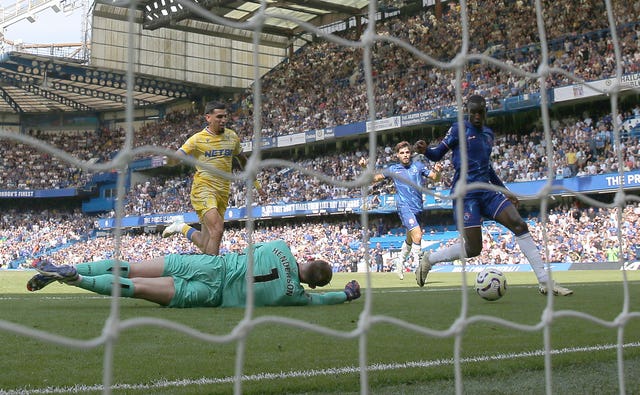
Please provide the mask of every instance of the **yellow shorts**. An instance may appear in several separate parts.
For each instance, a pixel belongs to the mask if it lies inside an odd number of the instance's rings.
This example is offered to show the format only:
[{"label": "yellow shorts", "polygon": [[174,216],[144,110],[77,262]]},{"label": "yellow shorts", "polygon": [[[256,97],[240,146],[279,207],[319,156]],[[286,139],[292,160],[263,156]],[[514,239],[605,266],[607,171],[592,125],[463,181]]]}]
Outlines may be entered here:
[{"label": "yellow shorts", "polygon": [[208,190],[201,190],[199,191],[192,191],[191,196],[191,203],[201,223],[203,223],[203,217],[210,209],[216,209],[220,214],[223,219],[228,203],[228,195],[222,196],[214,191]]}]

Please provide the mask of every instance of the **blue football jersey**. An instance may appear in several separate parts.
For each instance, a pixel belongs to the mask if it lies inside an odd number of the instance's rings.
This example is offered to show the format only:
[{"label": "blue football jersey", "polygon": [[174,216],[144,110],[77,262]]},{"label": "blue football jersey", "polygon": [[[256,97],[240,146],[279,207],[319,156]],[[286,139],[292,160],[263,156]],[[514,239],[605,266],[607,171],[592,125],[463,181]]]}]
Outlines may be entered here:
[{"label": "blue football jersey", "polygon": [[423,210],[423,205],[422,192],[404,180],[410,181],[418,186],[423,186],[423,177],[428,177],[430,171],[422,161],[414,161],[407,166],[397,163],[390,165],[384,175],[388,177],[393,174],[401,178],[393,177],[396,193],[396,203],[398,207],[406,207],[415,212]]},{"label": "blue football jersey", "polygon": [[[482,182],[489,183],[500,186],[504,186],[497,176],[492,166],[491,158],[491,154],[494,141],[494,133],[489,127],[485,126],[481,128],[477,128],[467,121],[464,122],[467,149],[468,167],[468,172],[467,183]],[[459,133],[459,125],[456,121],[451,127],[444,138],[437,146],[427,149],[425,155],[429,160],[437,161],[441,159],[449,150],[452,151],[452,162],[455,171],[452,183],[453,190],[460,177],[461,165],[461,159]]]}]

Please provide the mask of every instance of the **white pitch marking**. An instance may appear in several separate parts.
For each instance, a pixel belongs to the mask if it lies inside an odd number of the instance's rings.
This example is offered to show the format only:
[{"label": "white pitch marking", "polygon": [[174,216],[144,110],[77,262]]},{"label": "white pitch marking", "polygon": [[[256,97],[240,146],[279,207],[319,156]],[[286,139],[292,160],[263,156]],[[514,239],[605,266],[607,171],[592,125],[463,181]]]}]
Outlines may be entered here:
[{"label": "white pitch marking", "polygon": [[[143,384],[116,384],[112,386],[112,390],[144,390],[175,387],[184,387],[194,385],[229,384],[235,382],[235,376],[220,378],[203,378],[195,380],[177,380],[169,381],[161,380],[147,385]],[[360,372],[360,367],[347,367],[317,370],[296,371],[275,373],[265,373],[241,376],[243,381],[275,380],[280,379],[323,376],[341,374],[352,374]],[[28,388],[13,390],[0,390],[0,395],[56,394],[67,393],[85,393],[89,391],[102,391],[102,385],[83,386],[78,385],[70,387],[50,387],[39,389]],[[386,371],[391,369],[424,368],[451,365],[455,362],[450,358],[427,361],[419,361],[389,364],[375,364],[369,366],[368,371]],[[545,355],[544,349],[527,352],[491,355],[463,358],[460,362],[467,363],[525,358]],[[551,350],[551,355],[556,355],[583,352],[604,351],[618,348],[616,344],[594,346],[565,348],[557,350]],[[622,348],[631,348],[640,347],[640,342],[624,343]]]}]

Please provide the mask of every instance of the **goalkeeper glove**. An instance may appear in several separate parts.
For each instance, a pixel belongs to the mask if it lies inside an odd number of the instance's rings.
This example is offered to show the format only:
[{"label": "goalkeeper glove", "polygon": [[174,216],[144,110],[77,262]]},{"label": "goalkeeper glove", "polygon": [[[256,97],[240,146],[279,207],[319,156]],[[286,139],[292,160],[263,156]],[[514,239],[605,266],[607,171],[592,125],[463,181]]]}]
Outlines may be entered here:
[{"label": "goalkeeper glove", "polygon": [[347,301],[351,301],[357,299],[361,296],[360,287],[359,283],[355,280],[352,280],[346,284],[344,291],[347,297]]}]

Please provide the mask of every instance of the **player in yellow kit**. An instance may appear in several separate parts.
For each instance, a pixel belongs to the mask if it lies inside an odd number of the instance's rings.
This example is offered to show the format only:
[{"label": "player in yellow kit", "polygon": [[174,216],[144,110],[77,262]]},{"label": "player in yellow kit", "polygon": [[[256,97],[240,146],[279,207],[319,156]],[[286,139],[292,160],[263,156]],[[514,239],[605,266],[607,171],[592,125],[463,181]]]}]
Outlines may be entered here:
[{"label": "player in yellow kit", "polygon": [[[241,167],[245,166],[247,158],[242,152],[239,136],[233,130],[225,127],[228,119],[228,113],[224,104],[217,102],[209,102],[205,107],[205,116],[208,126],[201,131],[193,135],[176,151],[176,155],[188,155],[202,163],[197,165],[192,185],[190,198],[192,206],[197,213],[201,226],[200,232],[182,221],[175,222],[164,229],[162,236],[167,237],[177,233],[181,233],[198,246],[201,251],[206,254],[218,254],[224,230],[224,215],[227,207],[231,180],[211,171],[212,168],[228,173],[232,171],[233,158],[236,157]],[[175,159],[168,161],[170,165],[178,163]],[[255,183],[256,188],[260,191],[259,184]]]}]

